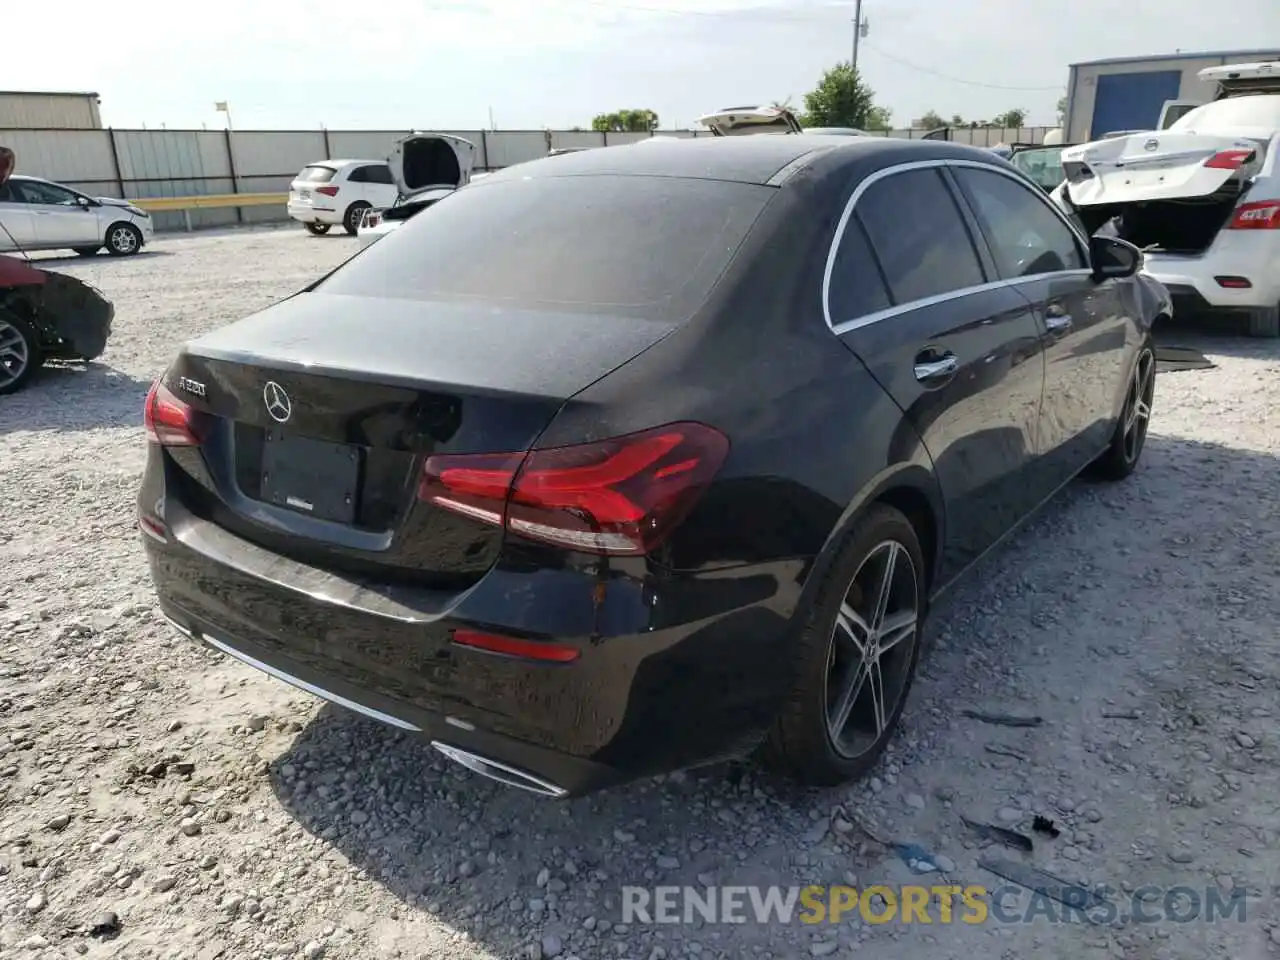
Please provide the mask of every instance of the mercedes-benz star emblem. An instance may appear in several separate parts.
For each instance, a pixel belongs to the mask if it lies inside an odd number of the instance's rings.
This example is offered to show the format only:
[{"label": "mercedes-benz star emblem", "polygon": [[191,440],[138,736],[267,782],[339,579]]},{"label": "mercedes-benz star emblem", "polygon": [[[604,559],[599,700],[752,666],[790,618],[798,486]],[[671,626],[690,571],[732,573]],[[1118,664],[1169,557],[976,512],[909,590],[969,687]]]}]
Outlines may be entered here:
[{"label": "mercedes-benz star emblem", "polygon": [[269,381],[264,385],[263,397],[268,414],[275,420],[282,423],[288,421],[292,411],[290,398],[284,388],[274,381]]}]

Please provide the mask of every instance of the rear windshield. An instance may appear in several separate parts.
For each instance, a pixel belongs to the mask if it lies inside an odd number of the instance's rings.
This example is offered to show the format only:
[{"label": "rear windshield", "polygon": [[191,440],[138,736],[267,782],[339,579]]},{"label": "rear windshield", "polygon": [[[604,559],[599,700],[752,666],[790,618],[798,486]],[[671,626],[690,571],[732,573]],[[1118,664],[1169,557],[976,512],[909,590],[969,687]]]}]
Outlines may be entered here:
[{"label": "rear windshield", "polygon": [[297,179],[302,181],[318,183],[324,183],[330,181],[333,177],[336,171],[330,167],[319,165],[309,165],[302,170]]},{"label": "rear windshield", "polygon": [[1168,128],[1172,132],[1195,132],[1199,130],[1228,130],[1233,127],[1262,128],[1271,130],[1280,129],[1280,94],[1255,94],[1228,98],[1199,106],[1183,115]]},{"label": "rear windshield", "polygon": [[701,304],[731,260],[753,222],[776,189],[735,182],[659,177],[607,176],[570,176],[493,180],[459,189],[422,212],[338,269],[318,289],[334,294],[426,300],[467,300],[506,306],[582,310],[668,318],[688,316]]}]

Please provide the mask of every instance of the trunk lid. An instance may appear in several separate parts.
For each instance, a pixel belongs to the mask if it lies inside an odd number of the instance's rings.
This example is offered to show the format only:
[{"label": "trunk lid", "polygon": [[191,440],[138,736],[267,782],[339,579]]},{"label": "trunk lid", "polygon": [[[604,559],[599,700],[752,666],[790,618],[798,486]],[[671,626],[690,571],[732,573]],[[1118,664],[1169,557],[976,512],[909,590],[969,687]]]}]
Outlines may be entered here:
[{"label": "trunk lid", "polygon": [[389,161],[393,177],[402,198],[435,188],[457,189],[469,181],[475,157],[475,145],[468,140],[447,134],[420,134],[416,133],[397,141]]},{"label": "trunk lid", "polygon": [[1231,181],[1244,181],[1261,170],[1267,141],[1227,134],[1184,133],[1172,130],[1111,138],[1065,149],[1061,157],[1071,201],[1078,206],[1206,197],[1219,192]]},{"label": "trunk lid", "polygon": [[174,492],[193,513],[255,544],[302,562],[383,582],[402,580],[432,587],[465,588],[484,574],[498,558],[502,528],[440,509],[416,497],[423,461],[433,453],[522,452],[530,447],[566,399],[661,338],[672,326],[662,322],[607,323],[590,315],[483,309],[472,305],[304,293],[187,344],[166,379],[174,393],[204,415],[207,426],[201,448],[170,451],[179,473]]},{"label": "trunk lid", "polygon": [[801,125],[790,111],[782,108],[769,106],[745,106],[726,108],[700,117],[697,122],[709,128],[714,136],[736,136],[756,134],[797,134],[803,132]]}]

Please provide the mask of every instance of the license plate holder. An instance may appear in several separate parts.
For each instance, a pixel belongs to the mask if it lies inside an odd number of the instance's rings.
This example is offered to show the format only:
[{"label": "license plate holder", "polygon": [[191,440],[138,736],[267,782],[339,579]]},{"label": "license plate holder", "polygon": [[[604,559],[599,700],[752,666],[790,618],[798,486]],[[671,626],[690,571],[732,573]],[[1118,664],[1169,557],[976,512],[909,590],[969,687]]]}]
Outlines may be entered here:
[{"label": "license plate holder", "polygon": [[266,431],[262,455],[261,495],[264,501],[311,517],[350,525],[354,522],[361,469],[361,450],[355,446],[294,436],[275,429]]}]

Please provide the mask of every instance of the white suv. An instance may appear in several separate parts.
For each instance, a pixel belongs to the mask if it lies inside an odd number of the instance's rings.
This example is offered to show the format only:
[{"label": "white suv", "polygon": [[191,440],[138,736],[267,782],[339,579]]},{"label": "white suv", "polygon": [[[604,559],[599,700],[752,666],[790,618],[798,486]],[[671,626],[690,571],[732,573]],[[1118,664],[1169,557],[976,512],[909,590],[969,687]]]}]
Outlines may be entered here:
[{"label": "white suv", "polygon": [[1205,68],[1198,76],[1218,83],[1217,99],[1186,111],[1166,128],[1109,138],[1063,149],[1061,157],[1065,182],[1053,192],[1054,199],[1090,232],[1109,232],[1144,248],[1144,271],[1167,286],[1178,314],[1242,319],[1250,336],[1280,337],[1280,61]]},{"label": "white suv", "polygon": [[290,217],[303,223],[307,230],[316,235],[327,234],[332,226],[341,224],[348,234],[355,235],[366,210],[391,205],[399,193],[387,161],[367,160],[326,160],[306,165],[291,184],[287,208]]}]

